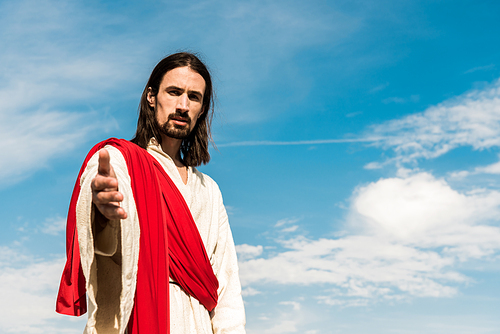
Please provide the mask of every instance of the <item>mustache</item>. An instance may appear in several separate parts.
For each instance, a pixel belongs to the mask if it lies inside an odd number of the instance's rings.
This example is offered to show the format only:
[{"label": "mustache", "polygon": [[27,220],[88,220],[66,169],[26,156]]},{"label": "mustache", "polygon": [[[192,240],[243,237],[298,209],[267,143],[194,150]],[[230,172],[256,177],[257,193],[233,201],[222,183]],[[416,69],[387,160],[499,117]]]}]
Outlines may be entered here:
[{"label": "mustache", "polygon": [[187,114],[184,114],[180,112],[175,112],[175,113],[168,115],[168,120],[179,119],[183,119],[181,120],[188,122],[186,123],[190,124],[192,120],[191,120],[190,116],[186,113]]}]

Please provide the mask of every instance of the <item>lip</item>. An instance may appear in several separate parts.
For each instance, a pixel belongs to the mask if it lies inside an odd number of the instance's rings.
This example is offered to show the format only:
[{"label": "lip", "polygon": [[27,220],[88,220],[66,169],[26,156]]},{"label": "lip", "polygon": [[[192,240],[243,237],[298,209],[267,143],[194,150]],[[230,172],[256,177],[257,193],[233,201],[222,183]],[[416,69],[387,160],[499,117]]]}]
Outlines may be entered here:
[{"label": "lip", "polygon": [[188,120],[184,118],[176,117],[175,118],[171,118],[171,119],[175,124],[182,125],[186,125],[188,124]]}]

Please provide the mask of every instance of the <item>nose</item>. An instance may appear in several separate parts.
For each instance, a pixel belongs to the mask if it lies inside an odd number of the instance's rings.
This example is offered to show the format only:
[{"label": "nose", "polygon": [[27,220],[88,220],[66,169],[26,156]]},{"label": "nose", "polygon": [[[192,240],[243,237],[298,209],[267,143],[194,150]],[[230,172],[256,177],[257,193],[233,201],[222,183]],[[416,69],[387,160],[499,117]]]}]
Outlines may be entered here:
[{"label": "nose", "polygon": [[180,112],[185,112],[189,111],[189,99],[186,93],[180,95],[177,102],[177,107],[176,105],[177,110],[182,111]]}]

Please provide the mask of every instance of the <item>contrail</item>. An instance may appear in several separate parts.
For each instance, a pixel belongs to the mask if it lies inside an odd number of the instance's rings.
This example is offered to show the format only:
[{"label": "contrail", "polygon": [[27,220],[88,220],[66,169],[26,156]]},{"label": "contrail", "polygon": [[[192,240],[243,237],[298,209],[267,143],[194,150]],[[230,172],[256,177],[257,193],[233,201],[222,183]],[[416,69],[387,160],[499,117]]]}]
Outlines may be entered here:
[{"label": "contrail", "polygon": [[368,137],[366,138],[340,139],[311,140],[293,141],[250,141],[234,142],[217,144],[217,147],[227,147],[250,146],[277,146],[300,145],[306,145],[327,144],[346,143],[369,142],[374,142],[382,140],[385,137]]}]

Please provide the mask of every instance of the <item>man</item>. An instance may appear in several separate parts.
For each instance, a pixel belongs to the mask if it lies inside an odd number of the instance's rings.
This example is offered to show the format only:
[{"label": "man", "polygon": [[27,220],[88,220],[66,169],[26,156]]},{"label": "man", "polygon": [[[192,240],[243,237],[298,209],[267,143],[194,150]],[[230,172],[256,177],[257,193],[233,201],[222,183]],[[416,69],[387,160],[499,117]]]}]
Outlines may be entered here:
[{"label": "man", "polygon": [[89,301],[89,318],[84,333],[173,333],[244,333],[245,319],[234,244],[218,185],[210,178],[196,170],[196,166],[207,163],[210,158],[208,151],[212,101],[212,85],[210,75],[204,64],[195,56],[189,53],[177,53],[164,58],[154,69],[141,97],[138,127],[132,143],[123,140],[111,139],[95,146],[86,158],[75,187],[68,216],[67,241],[67,261],[60,287],[56,310],[62,314],[80,315],[86,312],[85,291]]}]

